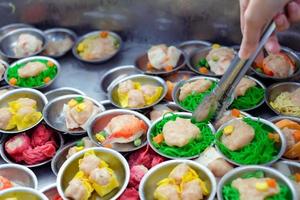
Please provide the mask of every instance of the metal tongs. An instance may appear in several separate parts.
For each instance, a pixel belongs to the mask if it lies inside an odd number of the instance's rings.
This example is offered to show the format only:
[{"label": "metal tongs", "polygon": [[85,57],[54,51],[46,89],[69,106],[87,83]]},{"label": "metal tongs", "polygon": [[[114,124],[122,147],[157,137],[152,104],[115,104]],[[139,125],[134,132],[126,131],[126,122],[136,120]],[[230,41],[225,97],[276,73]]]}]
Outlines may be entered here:
[{"label": "metal tongs", "polygon": [[209,119],[213,121],[220,119],[233,100],[233,94],[236,87],[241,80],[244,76],[259,53],[263,48],[269,38],[275,30],[276,26],[274,22],[271,22],[267,27],[264,32],[261,38],[258,46],[255,52],[251,55],[249,59],[245,60],[241,59],[237,54],[231,63],[228,69],[222,77],[218,85],[212,93],[206,97],[203,101],[198,107],[193,114],[193,117],[198,121],[203,121]]}]

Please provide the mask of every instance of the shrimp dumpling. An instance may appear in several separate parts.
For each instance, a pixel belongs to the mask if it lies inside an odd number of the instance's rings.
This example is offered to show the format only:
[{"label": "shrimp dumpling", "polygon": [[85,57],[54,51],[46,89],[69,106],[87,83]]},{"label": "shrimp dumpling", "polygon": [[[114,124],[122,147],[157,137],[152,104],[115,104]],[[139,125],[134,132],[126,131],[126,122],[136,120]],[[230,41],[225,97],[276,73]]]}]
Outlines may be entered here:
[{"label": "shrimp dumpling", "polygon": [[9,127],[9,123],[11,120],[13,116],[9,109],[10,108],[0,108],[0,129],[5,130],[13,129],[15,127]]},{"label": "shrimp dumpling", "polygon": [[208,166],[207,166],[212,172],[216,177],[222,177],[227,173],[233,169],[233,166],[225,160],[223,158],[219,158],[215,160],[208,164]]},{"label": "shrimp dumpling", "polygon": [[127,93],[131,90],[135,89],[134,82],[130,80],[126,80],[128,81],[124,81],[119,84],[118,88],[118,92],[121,93]]},{"label": "shrimp dumpling", "polygon": [[294,73],[294,69],[293,65],[289,61],[290,58],[285,55],[281,53],[277,54],[270,54],[266,57],[265,57],[263,61],[263,65],[268,67],[274,77],[283,78],[287,77],[293,74]]},{"label": "shrimp dumpling", "polygon": [[109,182],[112,176],[111,175],[107,169],[105,168],[97,168],[93,170],[92,170],[90,174],[89,179],[95,182],[100,185],[107,185]]},{"label": "shrimp dumpling", "polygon": [[224,47],[219,47],[221,48],[216,48],[211,50],[206,57],[206,59],[210,67],[210,70],[213,72],[217,75],[223,75],[227,70],[229,66],[235,55],[234,51],[232,48]]},{"label": "shrimp dumpling", "polygon": [[29,98],[19,98],[16,102],[20,104],[20,106],[26,107],[24,106],[26,106],[35,108],[37,104],[38,103],[34,100]]},{"label": "shrimp dumpling", "polygon": [[86,157],[86,154],[82,160],[80,160],[79,165],[79,169],[84,172],[84,174],[88,176],[94,169],[98,168],[99,164],[100,166],[101,161],[102,160],[95,155],[93,154],[89,155],[87,155]]},{"label": "shrimp dumpling", "polygon": [[155,95],[157,87],[153,85],[143,85],[141,88],[143,94],[147,96],[151,96]]},{"label": "shrimp dumpling", "polygon": [[188,173],[190,170],[189,166],[187,164],[183,163],[178,165],[171,171],[171,172],[168,177],[172,179],[174,179],[177,184],[180,184],[184,175]]},{"label": "shrimp dumpling", "polygon": [[83,197],[86,196],[86,192],[87,192],[84,186],[80,180],[78,179],[73,179],[71,181],[66,189],[65,193],[66,197],[76,200],[82,200],[86,199]]},{"label": "shrimp dumpling", "polygon": [[183,200],[202,200],[203,198],[203,193],[198,179],[193,179],[195,180],[192,180],[183,184],[182,191],[182,195],[181,193],[182,199]]},{"label": "shrimp dumpling", "polygon": [[236,98],[240,96],[244,96],[247,90],[252,87],[256,86],[256,82],[254,80],[247,78],[244,77],[239,83],[236,88],[234,93],[235,97]]},{"label": "shrimp dumpling", "polygon": [[84,107],[82,110],[77,107],[73,107],[70,111],[70,113],[75,121],[79,124],[82,125],[87,121],[93,112],[94,106],[93,102],[89,100],[85,99],[83,103]]},{"label": "shrimp dumpling", "polygon": [[157,200],[180,200],[179,187],[177,185],[173,184],[165,184],[167,185],[162,185],[157,187],[154,193],[154,199]]},{"label": "shrimp dumpling", "polygon": [[233,127],[233,132],[228,135],[224,134],[223,134],[221,138],[221,142],[229,149],[233,151],[239,150],[240,149],[249,144],[253,139],[255,135],[255,132],[253,128],[245,122],[243,120],[237,119],[235,119],[231,121],[231,123],[227,125]]},{"label": "shrimp dumpling", "polygon": [[194,82],[184,84],[180,89],[179,100],[182,101],[189,95],[193,93],[193,92],[197,93],[201,93],[206,91],[211,87],[212,83],[212,81],[204,79],[198,79],[200,80],[192,81]]},{"label": "shrimp dumpling", "polygon": [[27,78],[36,76],[42,72],[43,71],[47,69],[47,67],[44,63],[38,62],[28,62],[26,65],[18,69],[18,73],[21,78]]},{"label": "shrimp dumpling", "polygon": [[130,90],[128,94],[128,106],[131,108],[135,108],[142,107],[146,104],[145,101],[144,96],[142,92],[142,91],[134,89],[135,90]]},{"label": "shrimp dumpling", "polygon": [[194,139],[201,136],[201,132],[198,127],[193,124],[190,119],[185,119],[177,117],[175,121],[169,121],[164,125],[163,130],[163,134],[165,141],[168,146],[173,146],[182,147],[186,145],[192,139]]},{"label": "shrimp dumpling", "polygon": [[14,48],[14,52],[16,56],[20,56],[21,57],[29,55],[34,53],[38,51],[42,48],[42,41],[33,35],[24,33],[25,34],[20,34],[20,36],[19,36],[15,47]]}]

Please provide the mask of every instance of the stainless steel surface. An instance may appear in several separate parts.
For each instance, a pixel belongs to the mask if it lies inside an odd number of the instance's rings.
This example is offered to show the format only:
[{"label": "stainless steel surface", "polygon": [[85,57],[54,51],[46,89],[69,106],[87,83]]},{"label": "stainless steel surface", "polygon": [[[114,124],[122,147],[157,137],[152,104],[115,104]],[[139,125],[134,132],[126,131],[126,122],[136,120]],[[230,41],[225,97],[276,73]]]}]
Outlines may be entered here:
[{"label": "stainless steel surface", "polygon": [[48,199],[49,200],[57,200],[54,198],[58,195],[57,186],[56,188],[56,183],[52,183],[54,184],[51,184],[40,190],[40,192],[42,192]]},{"label": "stainless steel surface", "polygon": [[[57,58],[62,56],[66,54],[69,50],[71,50],[77,39],[77,37],[76,33],[69,29],[63,28],[52,28],[44,31],[46,39],[47,39],[48,43],[51,42],[57,42],[62,41],[65,39],[69,38],[73,43],[69,48],[59,54],[55,55],[48,55],[48,56]],[[47,53],[45,51],[41,53],[47,55]],[[47,45],[46,48],[47,50]]]},{"label": "stainless steel surface", "polygon": [[117,107],[120,108],[122,108],[120,104],[119,103],[117,92],[119,83],[129,80],[131,80],[134,82],[138,82],[142,85],[148,84],[151,85],[158,87],[159,86],[163,88],[163,90],[161,96],[154,102],[150,105],[147,105],[143,107],[135,108],[130,108],[128,109],[134,110],[138,110],[145,109],[157,104],[158,103],[164,98],[167,92],[167,87],[165,82],[162,78],[154,76],[144,75],[132,75],[113,83],[108,89],[108,97],[112,104]]},{"label": "stainless steel surface", "polygon": [[[45,88],[51,85],[56,79],[59,76],[60,72],[60,65],[58,61],[52,58],[43,56],[33,56],[31,57],[27,57],[19,60],[13,63],[8,67],[11,68],[15,67],[15,65],[25,64],[32,61],[38,60],[38,59],[50,61],[50,62],[54,63],[57,68],[57,73],[55,77],[50,81],[44,85],[35,87],[31,87],[34,89],[40,89]],[[15,85],[11,85],[8,79],[8,70],[6,70],[4,77],[7,84],[11,86],[11,87],[20,88],[22,87]]]},{"label": "stainless steel surface", "polygon": [[300,83],[298,82],[283,82],[281,83],[277,83],[272,85],[267,88],[265,95],[265,101],[269,108],[278,115],[286,115],[282,113],[281,113],[275,109],[270,105],[270,102],[275,100],[279,94],[280,95],[283,92],[292,92],[299,88],[300,88]]},{"label": "stainless steel surface", "polygon": [[[5,149],[5,145],[4,144],[11,138],[15,136],[16,135],[7,135],[3,140],[3,145],[0,146],[0,154],[3,160],[7,162],[7,163],[18,164],[19,164],[18,162],[14,161],[9,155],[6,151]],[[64,140],[61,134],[57,132],[54,131],[54,138],[57,144],[57,148],[56,151],[60,151],[58,150],[63,146],[64,142]],[[51,162],[52,158],[46,160],[36,164],[30,164],[20,163],[23,166],[30,168],[40,167],[41,166]],[[24,133],[20,133],[18,134],[22,134]]]},{"label": "stainless steel surface", "polygon": [[73,54],[78,60],[89,63],[93,63],[96,64],[105,62],[111,59],[118,54],[121,50],[123,46],[123,42],[121,37],[116,33],[115,32],[107,31],[107,32],[117,40],[119,45],[117,51],[113,54],[108,57],[103,59],[104,58],[99,59],[87,60],[83,58],[78,54],[77,50],[77,46],[86,39],[92,36],[99,35],[99,34],[104,31],[95,31],[88,33],[78,38],[75,44],[72,49],[72,52]]},{"label": "stainless steel surface", "polygon": [[74,135],[78,135],[86,133],[86,132],[83,128],[73,130],[69,130],[66,126],[65,117],[63,112],[63,108],[65,104],[66,104],[72,99],[79,97],[90,100],[91,101],[98,107],[102,113],[105,109],[102,105],[95,100],[89,97],[81,95],[66,95],[56,98],[47,104],[43,110],[43,114],[45,122],[51,127],[56,130],[61,132],[70,134]]},{"label": "stainless steel surface", "polygon": [[57,188],[59,193],[61,197],[66,198],[64,192],[68,184],[79,170],[78,161],[84,156],[85,152],[89,151],[94,150],[96,156],[100,158],[108,164],[110,168],[114,171],[118,180],[120,184],[119,188],[100,198],[94,191],[91,198],[95,198],[101,200],[116,200],[123,192],[126,188],[129,181],[130,171],[129,166],[125,158],[121,154],[116,151],[111,149],[98,147],[94,147],[86,150],[81,151],[73,155],[65,162],[59,171],[57,178]]},{"label": "stainless steel surface", "polygon": [[[0,60],[0,65],[1,63],[4,67],[6,71],[9,65],[7,62],[1,59]],[[5,72],[2,76],[0,74],[0,83],[3,79],[4,81],[4,76]]]},{"label": "stainless steel surface", "polygon": [[[278,154],[274,157],[274,159],[265,163],[259,164],[262,165],[269,166],[281,158],[284,153],[285,153],[287,144],[286,138],[282,132],[276,125],[269,121],[261,118],[253,117],[247,117],[255,121],[258,121],[270,127],[274,130],[274,133],[278,134],[280,139],[280,146],[278,146],[279,152],[278,150]],[[224,159],[236,166],[242,166],[245,164],[238,163],[231,159],[226,157],[221,151],[218,146],[217,144],[216,147],[216,148],[218,152],[222,155]],[[225,123],[218,129],[216,133],[217,133],[221,131],[234,120],[238,120],[237,119],[233,119]]]},{"label": "stainless steel surface", "polygon": [[12,23],[14,24],[9,24],[4,26],[0,28],[0,38],[2,37],[11,31],[21,28],[32,27],[30,24],[20,23]]},{"label": "stainless steel surface", "polygon": [[264,172],[265,177],[268,177],[273,178],[280,183],[284,184],[284,185],[288,186],[291,192],[293,200],[297,200],[299,198],[298,197],[297,193],[290,180],[282,174],[275,170],[269,167],[260,166],[256,165],[251,165],[253,166],[249,166],[239,167],[232,170],[222,177],[218,185],[217,192],[217,194],[218,200],[224,200],[222,193],[222,189],[224,185],[228,184],[234,180],[240,177],[244,174],[249,172],[262,171]]},{"label": "stainless steel surface", "polygon": [[[202,153],[199,153],[199,155],[196,155],[188,157],[175,157],[167,155],[162,152],[159,151],[152,143],[151,133],[154,126],[163,119],[163,117],[167,116],[172,113],[166,113],[165,115],[159,118],[153,122],[148,130],[147,135],[147,140],[149,145],[154,151],[160,155],[169,159],[181,159],[188,160],[197,158]],[[174,112],[174,114],[176,114],[182,117],[187,117],[191,118],[192,116],[192,114],[191,113],[183,112]],[[215,132],[215,129],[211,123],[208,123],[208,125],[214,135]]]},{"label": "stainless steel surface", "polygon": [[[211,46],[211,43],[206,41],[200,40],[188,40],[190,41],[186,41],[179,44],[178,47],[185,52],[187,56],[186,55],[186,60],[192,52],[196,49],[201,49]],[[188,60],[185,61],[188,63]]]},{"label": "stainless steel surface", "polygon": [[206,200],[212,200],[215,198],[217,186],[216,180],[214,176],[210,170],[204,166],[194,161],[186,160],[173,160],[171,161],[166,161],[162,163],[157,165],[149,170],[142,179],[140,184],[139,187],[139,195],[141,199],[142,200],[150,200],[154,199],[154,192],[157,186],[157,183],[163,179],[168,177],[168,176],[174,168],[178,165],[183,163],[186,164],[194,170],[196,171],[196,172],[199,176],[199,178],[205,182],[209,192],[209,195],[204,197],[203,199]]},{"label": "stainless steel surface", "polygon": [[16,198],[16,197],[18,198],[43,200],[48,200],[48,198],[42,193],[34,189],[26,187],[15,187],[11,188],[0,191],[0,197],[4,199]]},{"label": "stainless steel surface", "polygon": [[15,164],[1,164],[0,167],[0,176],[2,176],[6,178],[15,184],[15,186],[29,187],[35,189],[37,189],[38,185],[38,181],[36,175],[28,168],[21,165]]},{"label": "stainless steel surface", "polygon": [[[35,100],[37,103],[37,111],[43,112],[42,111],[44,107],[47,103],[48,102],[46,96],[38,90],[26,88],[21,88],[23,89],[16,89],[9,91],[2,96],[0,98],[0,108],[8,106],[8,103],[12,101],[14,101],[20,98],[29,98]],[[40,117],[42,118],[33,125],[25,129],[21,130],[17,130],[17,128],[10,130],[0,130],[0,133],[10,134],[14,134],[26,131],[34,127],[38,124],[43,120],[43,117]]]},{"label": "stainless steel surface", "polygon": [[141,72],[134,67],[134,65],[126,65],[124,66],[116,67],[106,72],[103,76],[100,81],[100,85],[103,92],[107,93],[108,91],[108,89],[111,85],[128,76],[136,74],[140,74]]},{"label": "stainless steel surface", "polygon": [[[18,59],[30,56],[33,56],[38,54],[43,51],[47,43],[46,36],[45,38],[44,32],[41,31],[41,30],[34,28],[21,28],[9,32],[0,39],[0,54],[5,57],[13,59]],[[29,34],[34,36],[42,42],[42,48],[33,53],[29,55],[23,56],[19,56],[15,55],[14,48],[16,47],[19,36],[24,33]]]},{"label": "stainless steel surface", "polygon": [[[147,126],[148,128],[146,129],[150,129],[151,124],[148,118],[141,114],[135,111],[128,110],[122,109],[116,109],[112,110],[108,110],[98,114],[91,119],[89,124],[88,127],[87,132],[90,139],[94,144],[98,146],[102,146],[100,142],[96,139],[95,135],[101,131],[103,131],[108,124],[111,120],[113,118],[122,115],[132,115],[143,121]],[[133,141],[128,143],[116,143],[112,144],[112,149],[113,149],[119,152],[129,152],[137,150],[143,147],[147,144],[147,134],[145,133],[140,137],[141,141],[141,145],[139,146],[135,146]]]},{"label": "stainless steel surface", "polygon": [[204,79],[216,82],[217,82],[221,81],[217,78],[211,77],[200,76],[196,76],[187,80],[182,80],[179,82],[177,82],[173,90],[172,97],[174,102],[183,110],[187,112],[192,112],[188,110],[180,105],[179,97],[180,93],[180,90],[181,88],[184,84],[193,82],[199,80]]},{"label": "stainless steel surface", "polygon": [[60,88],[54,89],[49,91],[45,93],[45,95],[49,102],[56,98],[61,96],[68,95],[77,94],[85,96],[84,92],[81,91],[77,89],[69,87],[62,87]]}]

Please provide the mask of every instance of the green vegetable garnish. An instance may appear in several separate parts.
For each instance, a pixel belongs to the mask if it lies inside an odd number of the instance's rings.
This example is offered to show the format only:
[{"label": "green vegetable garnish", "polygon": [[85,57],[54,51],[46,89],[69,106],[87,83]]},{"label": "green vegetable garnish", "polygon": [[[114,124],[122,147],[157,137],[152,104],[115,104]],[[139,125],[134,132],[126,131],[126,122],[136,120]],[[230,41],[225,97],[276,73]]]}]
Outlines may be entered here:
[{"label": "green vegetable garnish", "polygon": [[139,146],[143,143],[142,142],[140,138],[138,138],[134,140],[134,146],[138,147]]},{"label": "green vegetable garnish", "polygon": [[264,73],[263,72],[261,68],[256,68],[255,70],[260,73]]},{"label": "green vegetable garnish", "polygon": [[79,147],[84,146],[84,142],[81,140],[80,140],[76,142],[76,146]]},{"label": "green vegetable garnish", "polygon": [[204,67],[209,68],[208,62],[207,62],[206,58],[201,58],[198,63],[197,66],[200,67]]},{"label": "green vegetable garnish", "polygon": [[77,97],[74,99],[78,102],[76,103],[81,103],[85,100],[84,99],[83,97]]}]

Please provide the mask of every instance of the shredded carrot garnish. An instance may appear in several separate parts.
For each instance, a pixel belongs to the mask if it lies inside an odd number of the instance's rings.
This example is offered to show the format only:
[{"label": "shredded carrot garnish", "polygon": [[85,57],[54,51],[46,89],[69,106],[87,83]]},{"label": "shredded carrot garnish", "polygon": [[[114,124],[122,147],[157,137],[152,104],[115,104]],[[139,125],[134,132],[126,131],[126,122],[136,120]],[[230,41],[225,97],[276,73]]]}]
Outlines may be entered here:
[{"label": "shredded carrot garnish", "polygon": [[10,84],[12,85],[16,85],[17,83],[17,79],[15,78],[11,78],[9,81]]},{"label": "shredded carrot garnish", "polygon": [[51,79],[50,77],[46,77],[45,79],[44,77],[44,82],[47,83],[48,83],[52,80]]},{"label": "shredded carrot garnish", "polygon": [[209,70],[205,67],[200,67],[199,70],[200,73],[204,74],[208,74],[209,72]]},{"label": "shredded carrot garnish", "polygon": [[234,117],[240,117],[241,113],[240,114],[240,110],[236,109],[232,109],[231,111],[231,115]]},{"label": "shredded carrot garnish", "polygon": [[276,180],[271,178],[267,180],[267,182],[268,186],[272,188],[276,188],[277,184]]},{"label": "shredded carrot garnish", "polygon": [[108,37],[108,32],[104,31],[102,31],[101,33],[100,31],[100,36],[101,38],[105,38]]},{"label": "shredded carrot garnish", "polygon": [[158,144],[162,143],[164,140],[163,134],[161,134],[163,133],[159,134],[154,137],[153,136],[153,141]]},{"label": "shredded carrot garnish", "polygon": [[268,135],[269,139],[274,140],[276,142],[280,142],[280,138],[278,134],[270,133]]}]

